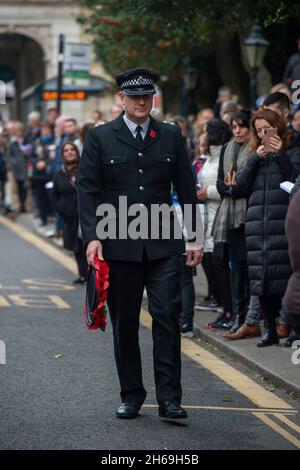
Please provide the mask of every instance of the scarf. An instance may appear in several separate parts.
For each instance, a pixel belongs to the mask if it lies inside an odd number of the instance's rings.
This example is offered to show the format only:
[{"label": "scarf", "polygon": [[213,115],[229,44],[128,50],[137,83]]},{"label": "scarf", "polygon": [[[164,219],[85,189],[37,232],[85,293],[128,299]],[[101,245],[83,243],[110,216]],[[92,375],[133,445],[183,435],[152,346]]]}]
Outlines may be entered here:
[{"label": "scarf", "polygon": [[[222,200],[215,217],[212,232],[215,243],[224,243],[228,242],[228,234],[229,230],[236,229],[245,224],[247,208],[247,199],[245,198],[234,199],[231,197],[224,197]],[[241,147],[237,155],[236,150],[237,143],[232,139],[227,145],[224,155],[223,167],[225,175],[233,169],[237,172],[248,156],[248,142],[245,142]]]}]

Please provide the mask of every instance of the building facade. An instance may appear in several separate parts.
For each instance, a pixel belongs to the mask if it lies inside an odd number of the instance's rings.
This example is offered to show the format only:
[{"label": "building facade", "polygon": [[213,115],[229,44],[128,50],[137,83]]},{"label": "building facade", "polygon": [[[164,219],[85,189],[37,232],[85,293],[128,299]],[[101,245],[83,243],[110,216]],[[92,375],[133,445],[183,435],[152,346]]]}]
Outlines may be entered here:
[{"label": "building facade", "polygon": [[[70,0],[0,0],[0,80],[13,85],[14,91],[11,97],[8,96],[7,104],[2,107],[1,112],[7,118],[24,118],[24,106],[22,100],[24,93],[28,95],[31,88],[45,81],[53,79],[57,76],[58,62],[58,42],[59,34],[65,34],[65,42],[81,43],[79,42],[89,43],[89,38],[85,36],[82,27],[76,20],[82,11],[78,1]],[[94,109],[100,109],[107,114],[114,100],[114,95],[108,92],[100,95],[94,94],[82,102],[69,100],[62,102],[62,113],[75,115],[80,123],[89,120],[91,114]],[[92,61],[90,73],[95,77],[111,80],[105,73],[100,65]],[[50,101],[42,105],[43,112],[50,107],[55,106],[55,101]]]}]

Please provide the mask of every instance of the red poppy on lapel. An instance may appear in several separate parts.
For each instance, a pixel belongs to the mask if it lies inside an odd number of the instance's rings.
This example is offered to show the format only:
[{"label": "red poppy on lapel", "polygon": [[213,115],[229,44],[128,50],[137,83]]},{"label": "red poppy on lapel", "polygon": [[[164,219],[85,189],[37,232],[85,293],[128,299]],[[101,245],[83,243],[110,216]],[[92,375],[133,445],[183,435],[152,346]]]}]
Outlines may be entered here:
[{"label": "red poppy on lapel", "polygon": [[151,138],[155,138],[156,136],[156,132],[153,130],[151,130],[149,135],[150,135]]}]

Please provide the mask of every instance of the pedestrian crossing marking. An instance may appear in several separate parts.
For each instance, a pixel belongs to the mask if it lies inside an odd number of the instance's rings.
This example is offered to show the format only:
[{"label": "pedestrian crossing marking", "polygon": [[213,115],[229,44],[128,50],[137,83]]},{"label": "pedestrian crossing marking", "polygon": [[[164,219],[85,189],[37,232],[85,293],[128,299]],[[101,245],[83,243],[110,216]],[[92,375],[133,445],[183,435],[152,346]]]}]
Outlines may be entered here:
[{"label": "pedestrian crossing marking", "polygon": [[76,287],[67,283],[65,280],[51,279],[42,278],[36,279],[32,278],[25,278],[27,279],[22,279],[22,283],[25,284],[27,289],[34,290],[43,290],[66,291],[72,291],[76,289]]},{"label": "pedestrian crossing marking", "polygon": [[41,308],[69,309],[71,308],[69,304],[64,301],[60,296],[56,295],[48,295],[18,294],[14,294],[7,297],[18,307],[29,308]]},{"label": "pedestrian crossing marking", "polygon": [[18,286],[6,286],[1,283],[0,284],[0,290],[18,290],[22,288]]}]

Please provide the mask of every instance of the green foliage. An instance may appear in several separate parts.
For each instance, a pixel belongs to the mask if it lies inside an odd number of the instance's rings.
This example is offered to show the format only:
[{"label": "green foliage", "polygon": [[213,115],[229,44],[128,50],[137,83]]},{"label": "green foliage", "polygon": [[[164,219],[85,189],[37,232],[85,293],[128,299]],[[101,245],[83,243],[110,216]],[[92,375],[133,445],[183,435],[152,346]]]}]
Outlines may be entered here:
[{"label": "green foliage", "polygon": [[176,75],[186,58],[198,55],[200,47],[213,47],[216,43],[229,37],[235,33],[242,34],[248,31],[255,19],[259,18],[262,25],[266,27],[271,25],[284,23],[291,17],[295,18],[300,20],[300,1],[285,2],[280,0],[246,0],[234,2],[227,0],[81,0],[82,5],[88,8],[85,13],[78,19],[85,27],[87,32],[93,37],[97,57],[111,75],[125,68],[141,66],[158,69],[161,74]]}]

